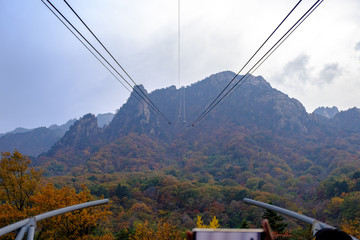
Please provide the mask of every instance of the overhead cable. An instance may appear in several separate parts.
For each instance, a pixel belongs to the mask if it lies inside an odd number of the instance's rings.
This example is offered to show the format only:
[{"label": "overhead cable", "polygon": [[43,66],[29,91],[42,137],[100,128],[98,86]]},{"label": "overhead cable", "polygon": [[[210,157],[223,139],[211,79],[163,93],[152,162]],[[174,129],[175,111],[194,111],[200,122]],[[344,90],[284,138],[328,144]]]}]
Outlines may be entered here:
[{"label": "overhead cable", "polygon": [[52,12],[65,27],[76,37],[89,52],[105,67],[119,82],[124,87],[128,90],[127,91],[131,93],[131,92],[123,82],[107,67],[99,58],[82,40],[76,35],[62,19],[43,1],[45,0],[41,0],[46,7]]},{"label": "overhead cable", "polygon": [[[255,63],[250,70],[237,81],[220,99],[215,102],[217,103],[212,104],[206,108],[204,112],[193,122],[192,126],[194,126],[200,121],[213,109],[240,83],[246,78],[246,80],[249,76],[250,72],[252,73],[277,49],[288,37],[290,35],[296,30],[298,26],[302,24],[307,17],[312,14],[315,9],[324,1],[322,0],[317,0],[306,12],[281,38],[264,54],[262,58]],[[235,78],[240,74],[238,73]],[[217,98],[221,97],[219,95]]]},{"label": "overhead cable", "polygon": [[298,6],[301,2],[303,0],[299,0],[298,2],[291,10],[286,16],[267,38],[256,51],[244,65],[231,80],[225,87],[218,95],[210,104],[202,113],[194,123],[196,122],[206,114],[206,113],[212,106],[220,97],[232,83],[239,75],[243,70],[251,61],[262,48],[275,33],[285,21],[292,13]]},{"label": "overhead cable", "polygon": [[235,92],[253,73],[272,55],[290,36],[307,18],[311,15],[313,11],[315,11],[318,6],[324,1],[322,0],[321,1],[321,2],[314,7],[309,14],[306,15],[305,18],[302,19],[300,23],[298,23],[296,27],[283,39],[282,40],[264,59],[257,65],[255,69],[254,69],[248,74],[246,76],[238,85],[235,90],[230,93],[231,94]]},{"label": "overhead cable", "polygon": [[297,25],[294,29],[292,29],[290,33],[283,39],[281,41],[266,57],[266,58],[261,61],[262,62],[258,64],[255,69],[252,70],[243,81],[239,84],[235,90],[239,88],[242,83],[246,81],[248,77],[254,73],[271,55],[284,43],[297,28],[312,14],[323,1],[324,0],[321,0],[319,4],[318,4],[302,19]]},{"label": "overhead cable", "polygon": [[105,50],[115,62],[127,76],[133,83],[142,94],[148,101],[147,103],[150,105],[154,105],[153,106],[168,122],[170,122],[162,113],[157,107],[138,85],[133,79],[121,65],[114,57],[110,52],[99,39],[77,13],[66,0],[64,0],[65,3],[76,16],[88,30],[98,42]]},{"label": "overhead cable", "polygon": [[[88,45],[109,65],[127,84],[127,85],[131,87],[136,94],[144,101],[161,117],[170,124],[172,123],[158,110],[142,95],[117,71],[101,53],[83,36],[79,31],[62,13],[48,0],[46,0],[59,15],[78,33],[81,38],[85,40]],[[61,20],[57,14],[53,11],[50,11],[60,20]],[[49,6],[42,0],[41,1],[51,10]],[[61,22],[70,30],[68,26],[62,21]],[[140,103],[145,104],[138,98],[136,99],[140,101]],[[87,49],[89,50],[88,46]],[[74,33],[73,34],[76,36]],[[91,52],[94,54],[92,51]]]}]

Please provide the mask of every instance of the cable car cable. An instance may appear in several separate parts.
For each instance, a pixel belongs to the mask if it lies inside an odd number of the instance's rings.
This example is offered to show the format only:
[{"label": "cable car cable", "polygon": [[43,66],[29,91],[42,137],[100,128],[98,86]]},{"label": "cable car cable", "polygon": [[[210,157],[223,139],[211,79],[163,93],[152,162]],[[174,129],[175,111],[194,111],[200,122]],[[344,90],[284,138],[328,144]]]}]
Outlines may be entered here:
[{"label": "cable car cable", "polygon": [[289,32],[291,32],[290,35],[293,31],[291,30],[296,26],[295,30],[309,15],[313,13],[313,9],[314,10],[324,1],[322,0],[318,0],[299,20],[281,37],[265,55],[255,64],[253,66],[246,74],[242,76],[240,80],[223,96],[221,98],[218,102],[214,105],[202,116],[197,119],[192,125],[193,126],[195,126],[196,123],[200,121],[214,108],[234,89],[242,81],[261,61],[263,64],[263,60],[271,51],[273,54],[272,50],[280,43],[278,42],[284,43],[282,42],[281,42],[287,34],[288,36]]},{"label": "cable car cable", "polygon": [[267,57],[251,72],[250,73],[237,87],[235,90],[230,93],[231,94],[237,90],[242,84],[243,83],[260,67],[276,50],[284,43],[297,28],[309,17],[312,12],[314,12],[319,5],[324,1],[322,0],[320,1],[322,2],[318,4],[315,8],[311,10],[311,13],[306,16],[284,39],[277,45],[275,49],[274,48],[268,56],[267,54]]},{"label": "cable car cable", "polygon": [[218,95],[203,112],[198,118],[198,119],[200,118],[206,113],[208,109],[212,107],[212,106],[219,98],[231,84],[239,75],[240,73],[250,62],[261,49],[275,33],[285,21],[292,13],[298,6],[301,2],[303,0],[299,0],[299,1],[291,10],[286,16],[275,29],[262,44],[251,57],[238,72],[225,87]]},{"label": "cable car cable", "polygon": [[280,42],[284,43],[282,41],[285,37],[293,32],[292,30],[297,28],[299,26],[298,25],[302,24],[305,19],[311,14],[312,14],[315,9],[324,1],[322,0],[317,0],[307,11],[287,32],[269,49],[257,63],[255,63],[251,69],[237,81],[237,82],[231,89],[227,91],[227,93],[223,96],[212,106],[203,114],[195,121],[193,122],[192,126],[194,126],[200,121],[213,109],[234,89],[254,68],[261,62],[265,59],[270,52],[272,52],[271,54],[273,53],[272,51]]},{"label": "cable car cable", "polygon": [[[303,19],[301,21],[284,39],[267,55],[266,58],[261,61],[262,62],[258,64],[254,70],[253,70],[248,74],[246,76],[243,81],[241,81],[234,91],[230,92],[229,95],[233,94],[252,74],[253,76],[253,74],[266,60],[280,47],[290,36],[312,13],[312,12],[316,10],[316,9],[320,4],[320,3],[313,9],[312,9],[310,14],[309,14]],[[323,2],[323,0],[320,1]]]},{"label": "cable car cable", "polygon": [[141,98],[158,114],[166,121],[169,123],[167,124],[171,124],[171,123],[162,113],[157,110],[148,102],[146,100],[123,76],[112,66],[96,48],[80,33],[77,29],[61,12],[48,0],[46,0],[56,11],[74,30],[78,33],[99,56],[117,73],[138,95]]},{"label": "cable car cable", "polygon": [[[151,100],[138,85],[126,71],[119,63],[110,52],[103,44],[99,39],[88,26],[77,13],[70,5],[66,0],[63,0],[70,9],[83,24],[98,42],[105,50],[115,62],[128,77],[133,83],[137,88],[149,102],[149,104],[152,104],[154,108],[156,108],[159,113],[163,115],[159,109],[157,107]],[[167,121],[169,122],[168,119]]]},{"label": "cable car cable", "polygon": [[99,58],[81,39],[77,36],[61,18],[57,15],[56,14],[44,1],[45,0],[41,0],[48,9],[57,17],[59,21],[61,21],[64,26],[76,37],[89,52],[105,67],[110,73],[111,74],[116,78],[123,87],[125,87],[128,92],[131,93],[131,92],[125,84],[110,70]]}]

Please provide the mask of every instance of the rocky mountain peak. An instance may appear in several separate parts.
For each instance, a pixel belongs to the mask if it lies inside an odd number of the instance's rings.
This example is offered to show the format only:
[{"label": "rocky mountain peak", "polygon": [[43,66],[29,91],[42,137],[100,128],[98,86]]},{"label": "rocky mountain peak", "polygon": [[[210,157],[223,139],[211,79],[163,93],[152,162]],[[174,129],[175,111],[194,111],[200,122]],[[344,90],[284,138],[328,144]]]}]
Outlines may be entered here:
[{"label": "rocky mountain peak", "polygon": [[102,129],[98,127],[97,118],[92,114],[87,114],[75,122],[70,128],[68,132],[53,146],[49,152],[53,153],[56,149],[70,146],[79,149],[83,149],[87,147],[95,144],[99,141],[98,136],[102,133]]},{"label": "rocky mountain peak", "polygon": [[331,107],[319,107],[314,110],[313,113],[314,114],[320,115],[329,119],[332,119],[338,112],[339,114],[339,111],[337,107],[333,106],[334,107],[329,108]]}]

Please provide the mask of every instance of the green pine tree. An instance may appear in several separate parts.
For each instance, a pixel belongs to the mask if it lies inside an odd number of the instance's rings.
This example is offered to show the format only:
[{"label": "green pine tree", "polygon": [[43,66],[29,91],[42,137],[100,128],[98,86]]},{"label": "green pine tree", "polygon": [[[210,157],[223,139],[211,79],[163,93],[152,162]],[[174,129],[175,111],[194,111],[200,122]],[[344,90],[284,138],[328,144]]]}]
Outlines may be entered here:
[{"label": "green pine tree", "polygon": [[264,219],[268,219],[270,226],[272,230],[278,233],[282,233],[284,232],[286,227],[287,227],[287,224],[283,222],[284,218],[280,215],[279,215],[274,211],[270,210],[266,210],[263,215],[262,218]]},{"label": "green pine tree", "polygon": [[244,229],[248,228],[249,228],[249,227],[248,223],[246,219],[243,219],[241,223],[240,228],[246,228]]}]

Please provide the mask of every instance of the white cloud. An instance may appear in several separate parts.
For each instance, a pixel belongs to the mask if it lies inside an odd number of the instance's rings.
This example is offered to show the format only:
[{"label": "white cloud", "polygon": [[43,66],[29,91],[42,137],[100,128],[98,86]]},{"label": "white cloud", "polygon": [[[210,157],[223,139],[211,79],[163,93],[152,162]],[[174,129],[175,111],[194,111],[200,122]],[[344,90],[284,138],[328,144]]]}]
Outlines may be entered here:
[{"label": "white cloud", "polygon": [[323,68],[319,75],[319,81],[317,82],[319,86],[323,85],[324,84],[331,84],[334,80],[334,79],[340,75],[341,75],[342,72],[340,68],[338,63],[332,63],[330,64],[326,64]]},{"label": "white cloud", "polygon": [[275,78],[274,76],[275,81],[281,84],[291,88],[298,88],[300,84],[302,87],[305,83],[309,81],[309,75],[310,71],[308,67],[309,60],[309,56],[305,54],[301,54],[294,59],[287,63],[279,75],[278,73]]},{"label": "white cloud", "polygon": [[357,51],[360,51],[360,42],[358,42],[355,47],[356,52]]},{"label": "white cloud", "polygon": [[310,61],[311,59],[309,55],[303,53],[298,56],[294,59],[287,63],[281,71],[272,78],[276,81],[277,85],[278,84],[291,89],[295,89],[298,91],[306,91],[306,88],[310,87],[314,87],[321,88],[325,85],[329,85],[333,83],[335,79],[341,75],[343,71],[338,63],[328,63],[319,68],[318,66],[316,69],[314,64]]}]

